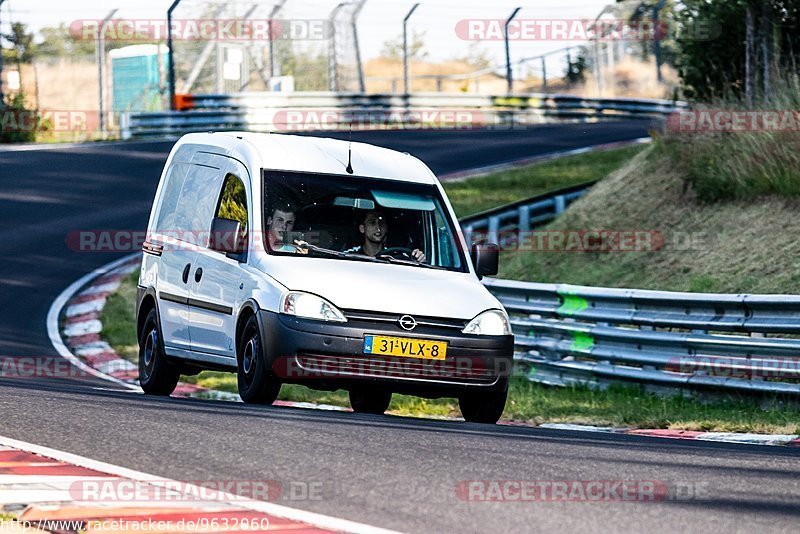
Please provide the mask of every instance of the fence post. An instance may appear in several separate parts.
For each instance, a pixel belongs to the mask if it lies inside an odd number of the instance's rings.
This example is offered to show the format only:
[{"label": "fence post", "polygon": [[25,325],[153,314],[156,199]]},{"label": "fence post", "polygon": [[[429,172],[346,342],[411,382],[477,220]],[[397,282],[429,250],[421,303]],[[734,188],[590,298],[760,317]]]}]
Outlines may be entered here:
[{"label": "fence post", "polygon": [[505,38],[506,66],[507,88],[508,94],[511,94],[513,90],[513,81],[510,54],[510,49],[508,31],[508,27],[513,18],[514,18],[521,9],[519,6],[512,13],[510,17],[506,20],[505,25],[504,40]]},{"label": "fence post", "polygon": [[543,92],[546,93],[548,92],[547,75],[546,61],[546,57],[544,54],[541,58],[541,64],[543,79]]},{"label": "fence post", "polygon": [[403,19],[403,69],[404,91],[405,96],[409,94],[409,72],[408,55],[407,32],[407,23],[410,17],[420,4],[419,3],[415,3]]},{"label": "fence post", "polygon": [[555,210],[556,216],[564,212],[566,206],[565,197],[562,195],[557,195],[554,200],[555,202]]},{"label": "fence post", "polygon": [[181,0],[174,0],[167,12],[168,53],[169,64],[168,75],[169,97],[169,105],[171,110],[175,110],[175,70],[174,51],[172,29],[172,13],[177,7]]},{"label": "fence post", "polygon": [[[105,92],[106,88],[105,77],[105,64],[106,60],[105,49],[105,39],[104,35],[108,23],[117,11],[117,8],[111,10],[103,20],[100,25],[97,45],[98,66],[99,100],[99,126],[102,137],[105,137],[106,131],[105,100]],[[39,104],[37,100],[37,108]]]}]

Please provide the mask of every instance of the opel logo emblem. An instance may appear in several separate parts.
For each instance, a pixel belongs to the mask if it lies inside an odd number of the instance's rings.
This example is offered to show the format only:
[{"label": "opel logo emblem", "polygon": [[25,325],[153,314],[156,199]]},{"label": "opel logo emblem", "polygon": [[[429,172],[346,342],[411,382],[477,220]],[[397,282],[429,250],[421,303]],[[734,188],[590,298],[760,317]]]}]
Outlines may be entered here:
[{"label": "opel logo emblem", "polygon": [[403,315],[399,320],[399,324],[404,330],[411,331],[416,327],[417,323],[413,317],[409,315]]}]

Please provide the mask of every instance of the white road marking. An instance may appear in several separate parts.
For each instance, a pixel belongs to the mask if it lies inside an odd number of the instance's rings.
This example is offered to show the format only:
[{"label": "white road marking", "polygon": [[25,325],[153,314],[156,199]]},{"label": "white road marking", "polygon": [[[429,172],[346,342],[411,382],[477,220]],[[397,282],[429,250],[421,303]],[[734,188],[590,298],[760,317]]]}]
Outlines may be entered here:
[{"label": "white road marking", "polygon": [[[223,492],[218,492],[222,502],[242,508],[312,525],[318,527],[342,532],[380,534],[394,534],[396,532],[360,523],[263,501],[243,500],[241,496]],[[168,488],[178,485],[187,492],[201,493],[202,489],[193,485],[159,477],[65,452],[17,440],[0,435],[0,444],[36,454],[74,465],[140,482]]]}]

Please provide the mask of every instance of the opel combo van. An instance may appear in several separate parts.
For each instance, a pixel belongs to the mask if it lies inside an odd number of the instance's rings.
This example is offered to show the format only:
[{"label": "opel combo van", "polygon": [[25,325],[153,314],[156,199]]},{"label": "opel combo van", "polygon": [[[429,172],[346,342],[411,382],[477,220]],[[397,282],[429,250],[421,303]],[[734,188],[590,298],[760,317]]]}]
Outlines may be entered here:
[{"label": "opel combo van", "polygon": [[505,310],[480,282],[480,277],[497,273],[498,248],[490,243],[466,244],[444,190],[428,167],[413,156],[365,144],[314,137],[233,132],[185,135],[173,147],[160,180],[149,221],[138,288],[136,309],[140,384],[146,394],[170,395],[181,376],[211,369],[237,372],[238,390],[243,402],[272,404],[284,383],[296,383],[323,390],[347,389],[354,412],[381,414],[388,408],[393,392],[429,397],[457,397],[466,421],[496,423],[505,405],[513,353],[513,338]]}]

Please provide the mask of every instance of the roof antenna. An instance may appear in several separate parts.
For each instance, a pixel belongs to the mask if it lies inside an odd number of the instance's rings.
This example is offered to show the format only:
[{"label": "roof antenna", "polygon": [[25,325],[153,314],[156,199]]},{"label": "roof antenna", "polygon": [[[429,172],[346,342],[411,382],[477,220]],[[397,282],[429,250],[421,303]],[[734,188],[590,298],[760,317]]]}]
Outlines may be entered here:
[{"label": "roof antenna", "polygon": [[349,124],[349,131],[348,154],[348,163],[345,171],[349,174],[353,174],[354,172],[352,165],[352,151],[351,147],[352,143],[352,120]]}]

